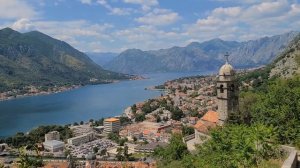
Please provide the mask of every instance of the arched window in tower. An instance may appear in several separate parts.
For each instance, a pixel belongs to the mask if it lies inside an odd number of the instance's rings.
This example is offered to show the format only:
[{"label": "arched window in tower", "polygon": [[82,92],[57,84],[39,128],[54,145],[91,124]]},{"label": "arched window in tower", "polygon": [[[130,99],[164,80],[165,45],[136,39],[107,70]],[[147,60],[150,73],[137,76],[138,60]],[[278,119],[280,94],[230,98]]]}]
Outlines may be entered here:
[{"label": "arched window in tower", "polygon": [[224,93],[224,86],[222,85],[220,85],[220,93]]},{"label": "arched window in tower", "polygon": [[234,84],[231,84],[230,89],[230,91],[234,92],[235,89]]}]

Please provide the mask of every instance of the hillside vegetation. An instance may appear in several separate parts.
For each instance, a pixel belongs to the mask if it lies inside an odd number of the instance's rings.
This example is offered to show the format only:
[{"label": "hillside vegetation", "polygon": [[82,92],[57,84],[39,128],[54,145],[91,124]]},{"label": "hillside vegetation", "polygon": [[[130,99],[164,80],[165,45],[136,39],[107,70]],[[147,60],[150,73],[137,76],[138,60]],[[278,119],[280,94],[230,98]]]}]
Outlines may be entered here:
[{"label": "hillside vegetation", "polygon": [[[300,148],[300,79],[298,71],[286,73],[288,68],[281,68],[283,60],[290,60],[296,68],[291,68],[292,71],[299,67],[298,60],[299,54],[299,43],[300,39],[298,36],[289,46],[273,63],[262,69],[256,70],[247,74],[242,76],[238,76],[240,82],[244,84],[247,83],[249,87],[241,87],[239,102],[239,110],[231,115],[225,126],[216,128],[210,132],[211,138],[203,144],[197,148],[194,154],[189,154],[182,144],[172,143],[165,149],[160,148],[155,152],[154,156],[159,159],[159,167],[166,167],[207,168],[227,168],[258,167],[262,168],[275,167],[281,167],[282,163],[285,158],[285,154],[280,150],[279,145],[288,145]],[[276,69],[277,75],[269,75]],[[169,157],[174,155],[179,157]],[[182,146],[177,148],[173,146]]]},{"label": "hillside vegetation", "polygon": [[104,70],[85,55],[68,44],[62,41],[57,40],[37,31],[34,31],[26,33],[20,33],[9,28],[0,30],[0,91],[4,91],[8,90],[21,88],[28,85],[41,86],[64,85],[74,85],[96,83],[107,82],[107,80],[120,79],[128,78],[124,75]]}]

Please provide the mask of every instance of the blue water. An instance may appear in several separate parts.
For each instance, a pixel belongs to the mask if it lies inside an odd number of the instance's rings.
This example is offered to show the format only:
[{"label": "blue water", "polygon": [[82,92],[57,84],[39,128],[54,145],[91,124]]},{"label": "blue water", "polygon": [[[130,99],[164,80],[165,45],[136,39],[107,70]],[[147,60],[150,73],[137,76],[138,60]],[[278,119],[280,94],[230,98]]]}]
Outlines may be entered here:
[{"label": "blue water", "polygon": [[55,94],[39,96],[28,97],[7,101],[0,102],[0,137],[4,137],[13,135],[18,132],[26,132],[40,125],[65,124],[83,121],[87,121],[90,119],[99,119],[103,117],[107,117],[119,115],[123,112],[125,108],[137,102],[140,102],[150,98],[153,98],[160,95],[160,92],[156,91],[144,90],[148,87],[161,84],[168,80],[175,79],[179,77],[197,75],[202,74],[198,72],[192,73],[167,73],[144,75],[150,79],[131,81],[124,81],[117,83],[99,85],[87,86],[77,89],[65,92]]}]

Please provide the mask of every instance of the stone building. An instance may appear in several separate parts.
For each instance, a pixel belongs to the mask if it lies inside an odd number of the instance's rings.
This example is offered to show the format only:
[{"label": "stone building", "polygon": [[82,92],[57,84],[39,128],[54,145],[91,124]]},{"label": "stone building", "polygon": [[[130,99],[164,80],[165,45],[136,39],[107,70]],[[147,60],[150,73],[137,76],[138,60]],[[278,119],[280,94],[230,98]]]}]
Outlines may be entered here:
[{"label": "stone building", "polygon": [[60,133],[57,131],[54,131],[50,132],[46,134],[45,135],[45,142],[48,141],[54,140],[58,140],[59,142],[60,138]]},{"label": "stone building", "polygon": [[233,112],[236,112],[238,107],[238,87],[235,78],[235,73],[234,69],[228,62],[228,54],[225,55],[226,59],[226,63],[220,68],[219,73],[219,77],[217,83],[217,99],[219,118],[219,125],[223,125],[226,120],[227,120],[229,115]]}]

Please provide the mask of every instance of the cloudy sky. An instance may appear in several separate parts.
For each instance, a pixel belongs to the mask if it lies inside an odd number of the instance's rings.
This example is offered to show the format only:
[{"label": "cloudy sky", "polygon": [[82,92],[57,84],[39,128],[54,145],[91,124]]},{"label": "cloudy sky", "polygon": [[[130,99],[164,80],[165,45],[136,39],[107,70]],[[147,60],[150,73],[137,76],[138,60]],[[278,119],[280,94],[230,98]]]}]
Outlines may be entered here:
[{"label": "cloudy sky", "polygon": [[9,27],[22,32],[27,32],[33,30],[37,30],[47,34],[58,39],[66,41],[81,51],[98,52],[120,52],[129,48],[136,48],[147,50],[165,48],[176,46],[183,46],[193,41],[203,41],[215,38],[220,38],[226,40],[233,40],[242,41],[254,39],[264,36],[269,36],[284,33],[290,31],[300,31],[300,3],[296,0],[0,0],[0,28]]}]

